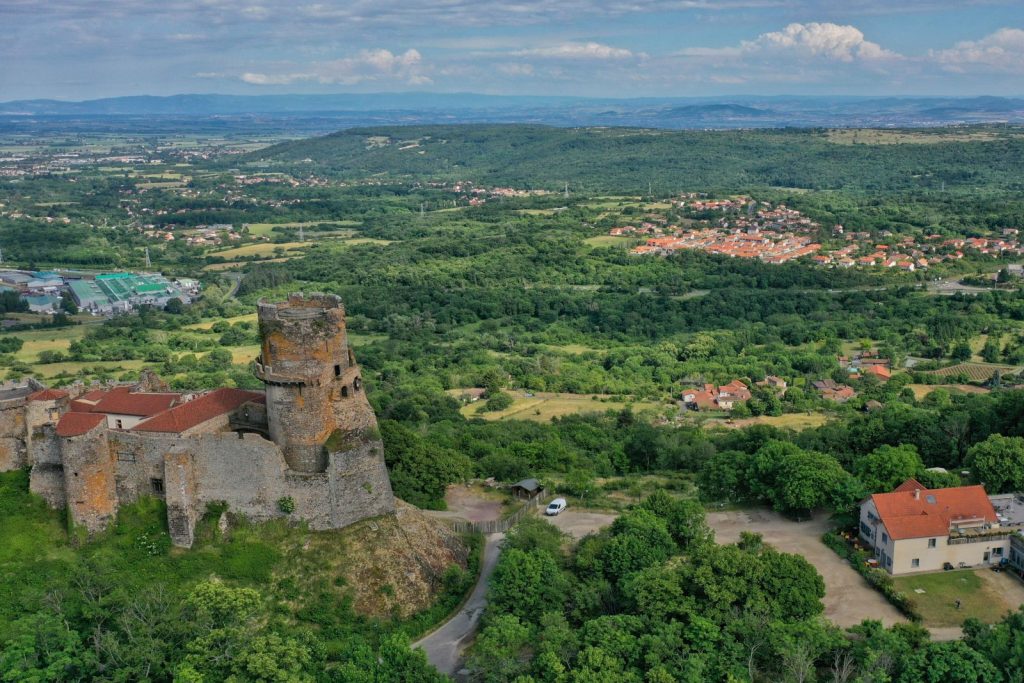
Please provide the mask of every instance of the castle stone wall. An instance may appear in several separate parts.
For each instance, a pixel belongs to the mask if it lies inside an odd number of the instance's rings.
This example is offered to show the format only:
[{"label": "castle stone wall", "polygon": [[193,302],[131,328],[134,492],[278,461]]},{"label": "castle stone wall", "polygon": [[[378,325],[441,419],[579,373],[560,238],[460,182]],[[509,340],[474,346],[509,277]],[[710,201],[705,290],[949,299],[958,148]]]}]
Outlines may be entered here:
[{"label": "castle stone wall", "polygon": [[25,402],[22,398],[16,400],[0,401],[0,472],[18,469],[27,466],[26,423]]},{"label": "castle stone wall", "polygon": [[61,455],[68,509],[73,523],[84,527],[91,533],[103,530],[114,520],[118,506],[115,473],[116,460],[107,437],[108,431],[105,422],[82,435],[61,438]]}]

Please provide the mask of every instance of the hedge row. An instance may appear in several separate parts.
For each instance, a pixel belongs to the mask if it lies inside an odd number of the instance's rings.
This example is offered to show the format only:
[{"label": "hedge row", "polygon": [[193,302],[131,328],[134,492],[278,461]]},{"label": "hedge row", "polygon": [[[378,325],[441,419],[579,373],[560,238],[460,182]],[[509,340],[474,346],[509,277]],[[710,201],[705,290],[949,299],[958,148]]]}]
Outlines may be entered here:
[{"label": "hedge row", "polygon": [[915,603],[910,597],[896,589],[893,579],[889,573],[882,569],[870,567],[867,563],[871,556],[867,551],[854,549],[836,531],[829,531],[824,534],[822,538],[823,543],[850,563],[865,579],[871,586],[881,592],[883,596],[906,616],[914,622],[919,622],[922,618]]}]

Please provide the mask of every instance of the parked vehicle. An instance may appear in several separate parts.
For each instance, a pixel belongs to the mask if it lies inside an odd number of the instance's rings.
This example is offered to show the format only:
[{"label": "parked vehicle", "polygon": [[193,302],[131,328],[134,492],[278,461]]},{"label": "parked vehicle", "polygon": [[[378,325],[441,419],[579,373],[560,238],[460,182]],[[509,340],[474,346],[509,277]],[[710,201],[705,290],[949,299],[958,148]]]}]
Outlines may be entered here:
[{"label": "parked vehicle", "polygon": [[545,515],[550,516],[555,516],[561,513],[567,506],[567,501],[563,498],[556,498],[550,502],[545,511]]},{"label": "parked vehicle", "polygon": [[949,562],[944,562],[943,565],[943,570],[945,571],[949,571],[954,569],[954,566]]}]

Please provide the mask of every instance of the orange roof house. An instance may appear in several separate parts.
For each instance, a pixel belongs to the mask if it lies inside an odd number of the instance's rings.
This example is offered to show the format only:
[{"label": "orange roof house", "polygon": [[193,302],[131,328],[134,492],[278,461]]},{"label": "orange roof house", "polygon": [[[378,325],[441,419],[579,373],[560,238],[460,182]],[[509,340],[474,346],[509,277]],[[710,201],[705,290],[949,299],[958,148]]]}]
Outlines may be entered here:
[{"label": "orange roof house", "polygon": [[929,490],[911,478],[891,493],[873,494],[870,498],[874,503],[880,518],[892,539],[898,540],[949,535],[950,530],[960,525],[973,526],[979,521],[991,524],[998,524],[998,516],[983,487],[978,485]]},{"label": "orange roof house", "polygon": [[[862,542],[867,544],[879,566],[894,575],[989,565],[1003,563],[1010,555],[1011,538],[1021,518],[1001,518],[992,499],[981,485],[928,489],[915,479],[909,479],[891,492],[873,494],[862,502],[860,508],[859,535]],[[1012,526],[1004,529],[1004,522]]]}]

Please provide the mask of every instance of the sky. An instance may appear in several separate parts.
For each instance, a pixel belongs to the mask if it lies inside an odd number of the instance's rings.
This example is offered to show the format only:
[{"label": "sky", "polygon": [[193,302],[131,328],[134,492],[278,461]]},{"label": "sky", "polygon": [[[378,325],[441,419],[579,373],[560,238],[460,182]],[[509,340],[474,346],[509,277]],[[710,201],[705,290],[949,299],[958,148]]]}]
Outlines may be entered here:
[{"label": "sky", "polygon": [[600,97],[770,95],[1024,95],[1024,0],[33,0],[0,0],[0,101],[35,98],[84,99],[124,95],[198,93],[257,94],[371,92],[473,92],[502,95],[567,95]]}]

